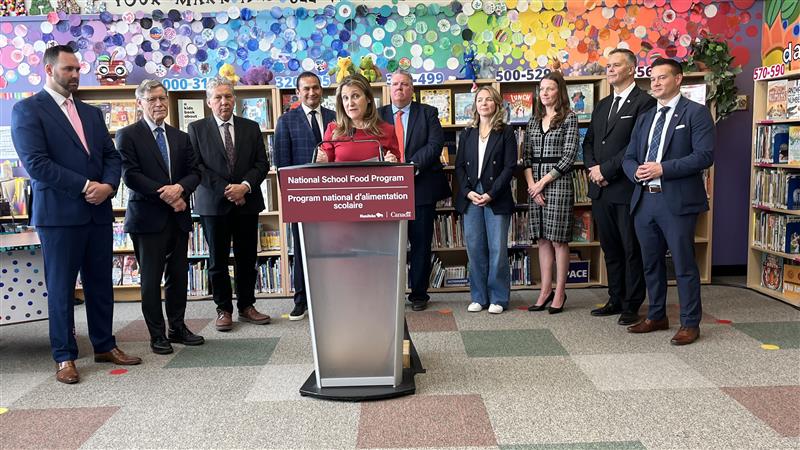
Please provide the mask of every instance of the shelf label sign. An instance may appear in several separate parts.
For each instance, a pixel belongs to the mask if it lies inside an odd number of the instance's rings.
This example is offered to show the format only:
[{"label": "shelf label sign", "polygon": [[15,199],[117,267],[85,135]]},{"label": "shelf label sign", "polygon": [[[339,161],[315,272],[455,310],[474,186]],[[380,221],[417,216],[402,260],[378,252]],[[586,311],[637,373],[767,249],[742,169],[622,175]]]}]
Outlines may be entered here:
[{"label": "shelf label sign", "polygon": [[[445,75],[441,72],[424,72],[420,73],[411,73],[414,85],[429,85],[442,84],[445,80]],[[386,73],[386,80],[387,84],[391,84],[391,73]]]},{"label": "shelf label sign", "polygon": [[637,66],[634,75],[635,78],[644,79],[649,79],[651,75],[652,71],[652,66],[648,65],[646,66]]},{"label": "shelf label sign", "polygon": [[344,222],[387,221],[414,220],[415,216],[414,195],[414,169],[412,164],[388,165],[384,163],[336,163],[330,164],[309,165],[279,169],[278,173],[280,185],[282,218],[284,222],[319,222],[323,221]]},{"label": "shelf label sign", "polygon": [[[297,76],[275,76],[275,84],[277,88],[282,89],[296,89],[296,84]],[[325,88],[331,86],[331,79],[330,75],[326,74],[316,74],[319,78],[321,83],[321,87]]]},{"label": "shelf label sign", "polygon": [[753,74],[753,78],[755,81],[764,80],[781,76],[785,75],[785,66],[782,62],[781,64],[776,64],[769,66],[764,66],[755,68]]},{"label": "shelf label sign", "polygon": [[502,82],[506,83],[511,82],[539,82],[543,77],[552,71],[548,68],[544,68],[540,67],[538,68],[531,68],[524,70],[507,70],[500,68],[495,75],[495,80],[498,82]]},{"label": "shelf label sign", "polygon": [[195,77],[191,78],[166,78],[162,79],[162,84],[166,87],[167,91],[202,91],[206,90],[209,78],[201,77]]}]

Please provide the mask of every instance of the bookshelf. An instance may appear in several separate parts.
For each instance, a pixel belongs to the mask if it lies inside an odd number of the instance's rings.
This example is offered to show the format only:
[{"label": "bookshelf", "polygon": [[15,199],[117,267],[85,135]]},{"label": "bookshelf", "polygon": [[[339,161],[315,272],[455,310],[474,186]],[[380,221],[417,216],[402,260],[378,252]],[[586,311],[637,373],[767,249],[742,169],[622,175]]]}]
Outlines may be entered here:
[{"label": "bookshelf", "polygon": [[[257,293],[256,298],[288,297],[292,295],[291,260],[293,256],[290,231],[282,222],[276,171],[272,167],[265,182],[271,186],[264,191],[267,209],[260,214],[260,231],[267,231],[277,234],[280,245],[261,249],[259,253],[259,264],[268,264],[275,277],[280,279],[280,287],[270,292]],[[466,250],[456,230],[461,228],[460,220],[451,203],[446,201],[437,205],[437,220],[432,247],[441,267],[467,266]],[[527,272],[527,277],[512,282],[513,290],[538,289],[538,262],[537,245],[516,234],[512,220],[509,247],[509,255],[517,265],[511,264],[517,275]],[[275,126],[283,110],[283,103],[295,92],[294,88],[278,88],[272,85],[262,86],[236,86],[237,114],[241,114],[242,99],[265,98],[269,104],[270,126],[263,131],[271,162],[272,158],[271,144]],[[443,127],[450,164],[455,161],[456,142],[466,123],[456,123],[456,94],[470,94],[473,84],[472,80],[449,80],[437,85],[415,85],[415,99],[420,99],[420,90],[445,89],[450,91],[451,121]],[[570,248],[579,259],[589,263],[589,283],[568,283],[571,289],[606,284],[606,275],[602,251],[597,240],[596,226],[592,223],[592,236],[587,242],[570,242]],[[699,215],[695,243],[695,248],[702,283],[710,283],[711,261],[711,211]],[[134,99],[135,86],[88,87],[80,90],[78,95],[81,99],[97,102]],[[205,91],[171,91],[169,123],[178,128],[178,101],[186,99],[202,100],[205,117],[212,114],[205,104]],[[568,86],[585,84],[593,87],[592,106],[610,92],[604,76],[566,77]],[[491,85],[502,94],[524,92],[535,93],[538,82],[500,83],[492,79],[477,79],[477,86]],[[515,175],[514,187],[518,201],[515,221],[522,223],[528,207],[524,179],[521,168]],[[115,286],[115,298],[119,301],[135,301],[139,299],[139,285]],[[390,104],[390,87],[385,83],[371,83],[372,93],[384,105]],[[440,288],[431,288],[429,292],[467,292],[469,286],[445,286],[443,282]],[[591,203],[585,195],[575,201],[575,212],[591,211]],[[686,73],[684,84],[703,83],[703,73]],[[203,263],[208,256],[202,252],[190,251],[190,264]],[[455,192],[454,167],[446,164],[445,171]],[[323,88],[323,104],[327,96],[334,95],[337,85],[333,84]],[[713,168],[708,175],[709,202],[712,206]],[[581,150],[575,164],[576,170],[584,171]],[[512,124],[521,138],[526,123]],[[584,131],[590,122],[588,117],[579,119],[580,128]],[[190,300],[209,299],[210,295],[190,295]],[[117,250],[114,255],[133,255],[132,250]],[[645,89],[649,89],[649,82],[644,79],[636,81]],[[115,208],[115,215],[122,218],[125,208]],[[447,242],[442,233],[451,231],[451,239]],[[82,297],[80,288],[75,295]]]},{"label": "bookshelf", "polygon": [[[800,244],[791,235],[800,234],[800,206],[793,195],[800,185],[800,161],[792,161],[799,152],[795,149],[800,143],[795,136],[796,130],[800,130],[800,115],[795,113],[800,106],[797,97],[800,88],[792,86],[796,83],[800,86],[800,70],[793,70],[780,77],[754,82],[753,111],[753,140],[751,154],[751,166],[747,275],[747,286],[764,294],[795,306],[800,306]],[[789,96],[785,103],[774,96],[770,98],[770,88],[782,90]],[[772,109],[777,111],[781,108],[771,108],[784,103],[784,110],[771,116]]]}]

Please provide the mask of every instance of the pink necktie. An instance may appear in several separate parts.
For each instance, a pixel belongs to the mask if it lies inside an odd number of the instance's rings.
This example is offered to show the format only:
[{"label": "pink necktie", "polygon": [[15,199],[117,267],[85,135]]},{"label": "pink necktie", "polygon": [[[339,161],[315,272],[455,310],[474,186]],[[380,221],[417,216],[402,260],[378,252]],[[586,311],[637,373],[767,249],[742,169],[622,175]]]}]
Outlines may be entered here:
[{"label": "pink necktie", "polygon": [[69,119],[74,129],[83,145],[86,152],[88,155],[90,153],[88,147],[84,133],[81,120],[74,105],[73,99],[69,98],[66,101],[66,108],[68,113]]}]

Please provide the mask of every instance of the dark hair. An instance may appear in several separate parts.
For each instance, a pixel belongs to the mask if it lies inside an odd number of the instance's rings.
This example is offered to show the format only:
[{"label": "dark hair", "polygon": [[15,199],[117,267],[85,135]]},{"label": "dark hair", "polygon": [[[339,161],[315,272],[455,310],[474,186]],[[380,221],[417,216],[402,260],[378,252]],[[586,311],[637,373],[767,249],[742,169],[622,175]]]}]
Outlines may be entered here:
[{"label": "dark hair", "polygon": [[58,60],[59,55],[63,52],[66,53],[74,54],[75,50],[71,46],[67,45],[56,45],[46,49],[44,55],[43,59],[45,65],[49,64],[51,65],[55,64]]},{"label": "dark hair", "polygon": [[[544,76],[541,81],[546,80],[554,81],[557,85],[557,89],[558,93],[554,107],[556,112],[551,121],[550,128],[554,128],[560,125],[566,118],[570,112],[570,100],[567,92],[566,83],[560,71],[552,71]],[[536,98],[534,115],[537,119],[542,120],[546,113],[546,108],[541,102],[540,96],[537,93]]]},{"label": "dark hair", "polygon": [[314,73],[309,71],[305,71],[303,72],[297,76],[296,81],[296,89],[299,89],[300,79],[305,78],[312,77],[316,79],[318,83],[321,87],[321,81],[317,74]]},{"label": "dark hair", "polygon": [[623,48],[616,48],[609,52],[609,56],[616,54],[620,54],[624,55],[626,59],[631,66],[636,67],[637,59],[635,55],[631,50]]},{"label": "dark hair", "polygon": [[670,67],[673,75],[683,75],[683,69],[680,63],[672,59],[666,58],[658,58],[652,62],[651,67],[652,68],[663,65],[666,65]]}]

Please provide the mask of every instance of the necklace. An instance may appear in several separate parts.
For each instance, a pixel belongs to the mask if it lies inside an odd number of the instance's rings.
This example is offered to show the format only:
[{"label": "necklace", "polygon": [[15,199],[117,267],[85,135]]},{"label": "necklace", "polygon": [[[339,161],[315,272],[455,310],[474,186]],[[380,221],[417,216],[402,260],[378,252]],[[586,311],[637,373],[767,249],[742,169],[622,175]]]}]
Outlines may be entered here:
[{"label": "necklace", "polygon": [[485,135],[483,134],[479,131],[479,136],[480,140],[484,142],[488,140],[488,138],[491,133],[491,128]]}]

